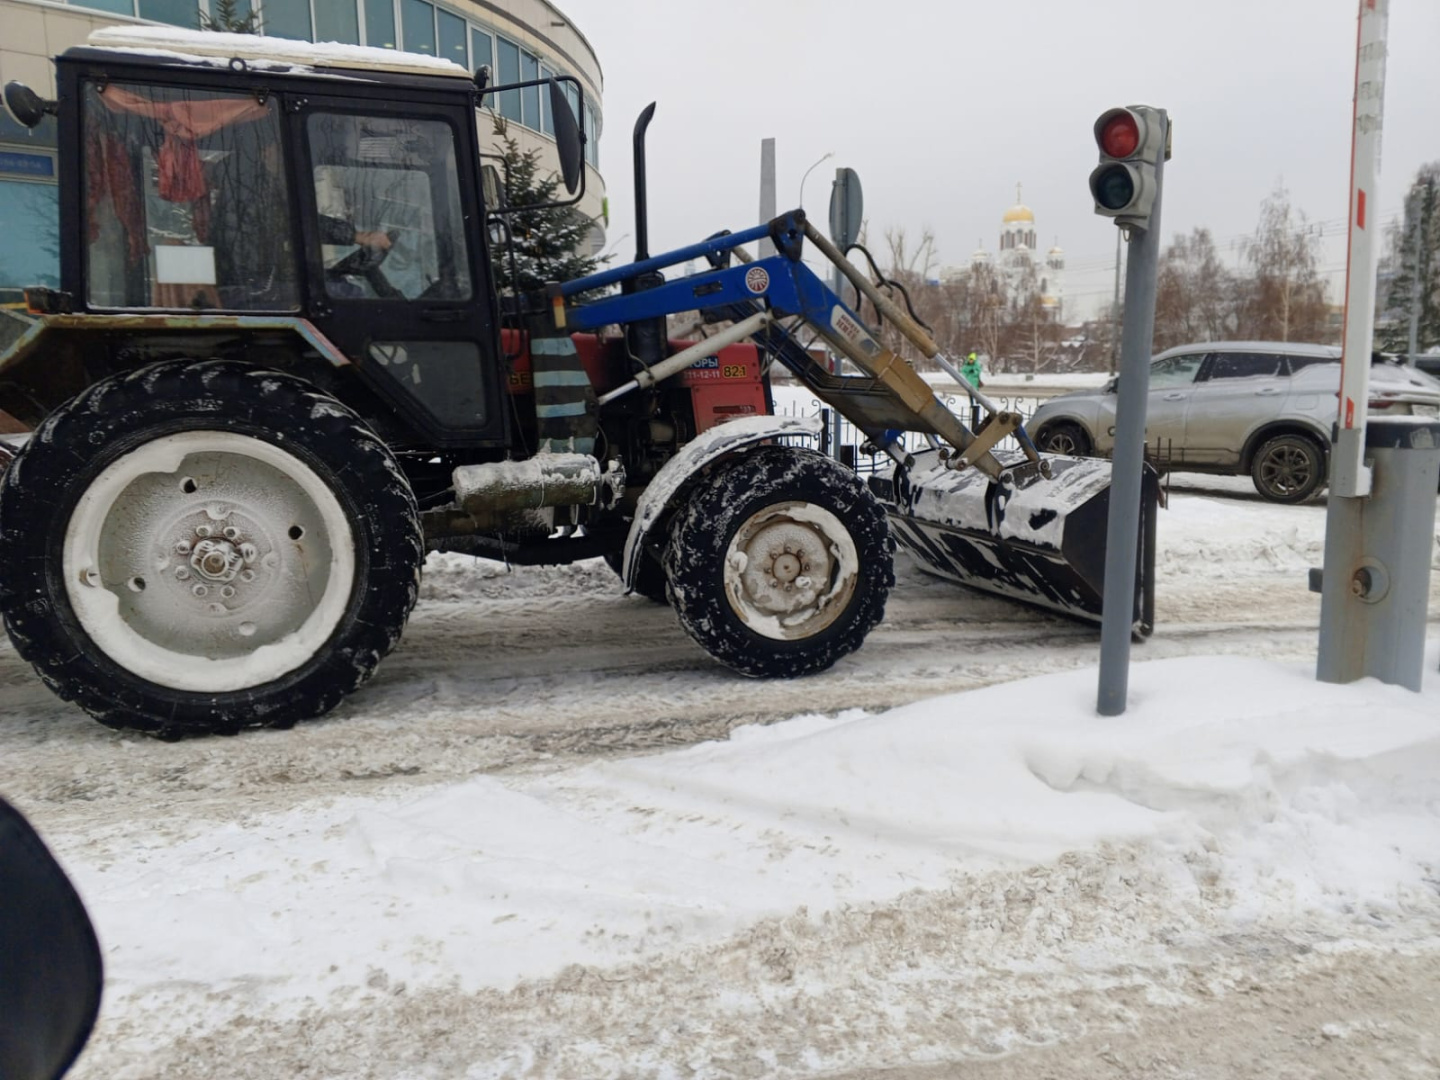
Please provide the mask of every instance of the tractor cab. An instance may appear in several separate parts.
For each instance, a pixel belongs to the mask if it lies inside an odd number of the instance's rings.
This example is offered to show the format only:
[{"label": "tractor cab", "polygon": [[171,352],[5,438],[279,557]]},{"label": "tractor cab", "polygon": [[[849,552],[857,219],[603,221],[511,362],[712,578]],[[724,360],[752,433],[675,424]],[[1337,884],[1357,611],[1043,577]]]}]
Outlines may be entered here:
[{"label": "tractor cab", "polygon": [[58,294],[35,293],[40,310],[102,317],[153,323],[159,338],[178,328],[243,326],[248,334],[289,325],[335,365],[345,366],[430,444],[479,448],[508,446],[499,325],[482,196],[477,113],[486,81],[449,62],[373,49],[292,43],[239,35],[168,31],[162,44],[137,28],[114,28],[57,58],[58,104],[41,102],[21,86],[9,90],[20,112],[57,110],[72,165],[61,177],[62,286]]}]

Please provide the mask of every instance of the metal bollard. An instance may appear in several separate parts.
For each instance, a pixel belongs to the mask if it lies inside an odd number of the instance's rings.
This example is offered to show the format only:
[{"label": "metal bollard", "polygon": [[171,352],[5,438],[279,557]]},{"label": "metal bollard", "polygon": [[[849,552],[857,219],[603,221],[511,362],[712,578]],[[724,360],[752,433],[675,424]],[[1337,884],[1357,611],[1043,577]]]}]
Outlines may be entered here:
[{"label": "metal bollard", "polygon": [[1372,467],[1372,493],[1359,499],[1330,496],[1327,513],[1326,568],[1341,567],[1343,572],[1335,576],[1311,574],[1311,588],[1323,595],[1317,671],[1319,681],[1345,683],[1369,676],[1416,691],[1421,687],[1437,491],[1440,474],[1440,423],[1371,419],[1366,426],[1366,457]]}]

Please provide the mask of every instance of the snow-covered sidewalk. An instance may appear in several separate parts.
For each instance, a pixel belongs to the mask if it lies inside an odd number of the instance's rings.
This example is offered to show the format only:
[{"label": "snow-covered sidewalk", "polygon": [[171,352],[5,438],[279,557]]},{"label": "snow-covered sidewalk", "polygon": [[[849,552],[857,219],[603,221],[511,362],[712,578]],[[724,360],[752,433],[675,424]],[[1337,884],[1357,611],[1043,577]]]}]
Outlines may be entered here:
[{"label": "snow-covered sidewalk", "polygon": [[[209,1043],[238,1024],[257,1032],[440,992],[461,1003],[534,994],[577,979],[624,980],[673,966],[691,977],[764,927],[783,938],[855,937],[854,921],[910,943],[909,976],[874,982],[865,941],[829,957],[821,997],[854,990],[853,1009],[902,1016],[913,977],[937,986],[958,954],[983,962],[997,983],[979,986],[952,970],[954,1004],[988,1015],[971,1048],[994,1054],[1060,1035],[1062,1017],[1037,1030],[1012,997],[1039,977],[1098,993],[1135,981],[1162,1003],[1181,1004],[1191,958],[1241,940],[1274,940],[1335,952],[1374,945],[1380,927],[1389,947],[1435,949],[1440,929],[1440,678],[1419,695],[1372,682],[1328,687],[1293,665],[1200,657],[1135,665],[1128,713],[1112,720],[1094,715],[1094,670],[1054,674],[922,702],[878,715],[809,716],[735,731],[728,741],[533,777],[480,777],[418,796],[342,801],[204,830],[185,842],[112,861],[68,860],[98,922],[110,972],[108,1007],[137,1035],[131,1053],[177,1037]],[[566,1047],[510,1044],[496,1061],[478,1049],[464,1075],[728,1076],[735,1022],[763,1005],[754,981],[715,970],[716,990],[738,1010],[713,1046],[701,1030],[673,1040],[660,1030],[630,1049],[578,1025]],[[791,1075],[875,1064],[865,1041],[829,1037],[806,1046]],[[370,1060],[363,1076],[455,1075],[399,1040],[397,1061]],[[141,1056],[100,1054],[110,1077],[157,1075]],[[745,969],[790,964],[778,944],[750,955]],[[744,1076],[780,1066],[759,1041]],[[646,995],[658,1018],[666,1013],[663,978]],[[934,931],[953,939],[929,957],[922,945]],[[311,1061],[312,1076],[358,1075]],[[629,1014],[631,1033],[648,1028],[643,1009]]]}]

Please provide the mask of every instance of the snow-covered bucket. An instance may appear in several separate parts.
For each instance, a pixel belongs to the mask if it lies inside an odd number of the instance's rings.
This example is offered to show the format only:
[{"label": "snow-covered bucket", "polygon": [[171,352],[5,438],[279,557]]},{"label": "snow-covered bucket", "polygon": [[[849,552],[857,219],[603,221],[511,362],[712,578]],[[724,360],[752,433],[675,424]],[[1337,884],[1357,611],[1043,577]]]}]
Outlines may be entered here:
[{"label": "snow-covered bucket", "polygon": [[[934,450],[915,453],[908,463],[870,478],[871,490],[886,508],[894,536],[926,572],[1083,619],[1097,621],[1101,618],[1111,473],[1109,461],[1047,454],[1051,472],[1049,479],[1029,469],[1010,469],[1026,461],[1022,454],[995,451],[1008,479],[997,482],[975,468],[947,469]],[[1155,528],[1159,489],[1156,473],[1148,467],[1144,471],[1133,628],[1138,635],[1147,636],[1153,628]]]}]

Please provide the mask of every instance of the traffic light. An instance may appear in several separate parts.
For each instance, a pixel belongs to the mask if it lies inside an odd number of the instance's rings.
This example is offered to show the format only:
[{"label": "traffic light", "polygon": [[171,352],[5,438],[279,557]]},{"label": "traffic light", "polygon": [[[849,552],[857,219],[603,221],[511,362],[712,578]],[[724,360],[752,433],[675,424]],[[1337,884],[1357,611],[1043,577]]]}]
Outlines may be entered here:
[{"label": "traffic light", "polygon": [[1089,184],[1097,214],[1114,218],[1119,225],[1147,228],[1151,211],[1158,191],[1155,163],[1162,139],[1165,143],[1165,156],[1169,157],[1168,124],[1161,110],[1139,105],[1106,110],[1095,122],[1094,133],[1101,160],[1089,176]]}]

